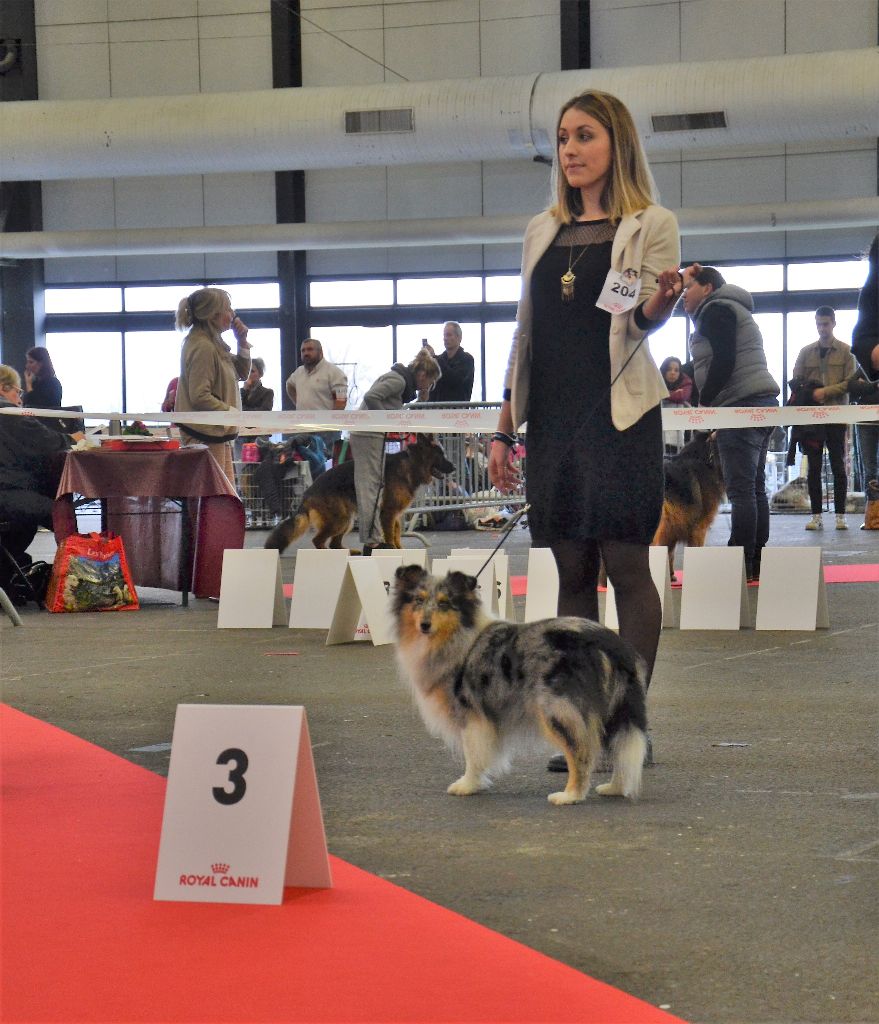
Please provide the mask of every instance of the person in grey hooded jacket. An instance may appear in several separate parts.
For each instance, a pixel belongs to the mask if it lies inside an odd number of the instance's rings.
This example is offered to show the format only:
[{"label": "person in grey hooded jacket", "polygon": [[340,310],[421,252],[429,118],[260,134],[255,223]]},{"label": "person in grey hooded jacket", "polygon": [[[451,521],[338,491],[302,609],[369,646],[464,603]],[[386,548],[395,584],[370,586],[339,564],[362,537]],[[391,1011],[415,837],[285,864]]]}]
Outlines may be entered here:
[{"label": "person in grey hooded jacket", "polygon": [[[744,289],[727,283],[717,269],[694,264],[684,272],[684,307],[695,327],[689,341],[700,405],[716,407],[774,407],[778,405],[779,386],[768,370],[761,332],[753,317],[754,302],[751,295]],[[748,581],[759,580],[761,552],[769,537],[769,507],[765,484],[765,464],[772,427],[718,429],[716,436],[725,486],[731,505],[731,531],[728,545],[744,547]]]}]

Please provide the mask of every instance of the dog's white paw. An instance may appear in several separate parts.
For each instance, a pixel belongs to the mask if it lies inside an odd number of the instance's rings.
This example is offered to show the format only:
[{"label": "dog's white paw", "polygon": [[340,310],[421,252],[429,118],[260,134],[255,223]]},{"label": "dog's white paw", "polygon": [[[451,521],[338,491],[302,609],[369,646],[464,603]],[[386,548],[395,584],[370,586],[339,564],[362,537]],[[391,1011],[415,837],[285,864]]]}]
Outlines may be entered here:
[{"label": "dog's white paw", "polygon": [[602,796],[609,797],[624,797],[626,794],[621,784],[613,780],[596,786],[596,793]]},{"label": "dog's white paw", "polygon": [[465,796],[472,795],[481,791],[485,788],[477,781],[469,779],[465,776],[463,776],[448,786],[447,791],[448,794],[459,796]]},{"label": "dog's white paw", "polygon": [[547,799],[551,803],[558,806],[573,804],[583,802],[584,797],[567,791],[560,791],[549,794]]}]

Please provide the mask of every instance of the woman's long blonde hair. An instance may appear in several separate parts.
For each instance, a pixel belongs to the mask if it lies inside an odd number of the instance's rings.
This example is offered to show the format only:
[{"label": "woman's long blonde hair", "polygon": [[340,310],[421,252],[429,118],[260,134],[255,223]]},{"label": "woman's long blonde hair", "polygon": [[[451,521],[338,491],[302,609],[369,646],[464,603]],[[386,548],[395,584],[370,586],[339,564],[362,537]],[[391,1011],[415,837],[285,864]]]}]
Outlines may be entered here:
[{"label": "woman's long blonde hair", "polygon": [[553,165],[553,174],[555,178],[555,202],[550,211],[561,223],[570,224],[582,211],[580,190],[569,185],[559,165],[558,152],[558,138],[561,119],[568,110],[575,108],[596,119],[610,134],[612,159],[610,173],[600,199],[602,207],[612,222],[618,222],[624,215],[638,212],[657,201],[657,190],[632,117],[627,107],[616,96],[596,90],[590,90],[572,98],[560,109],[556,130],[556,150]]},{"label": "woman's long blonde hair", "polygon": [[223,311],[227,302],[231,303],[231,298],[228,292],[222,289],[213,287],[206,287],[198,289],[180,301],[176,312],[175,323],[178,330],[187,330],[193,326],[198,326],[215,333],[216,329],[210,322]]},{"label": "woman's long blonde hair", "polygon": [[426,348],[421,348],[418,352],[413,360],[408,364],[408,368],[414,373],[420,371],[424,371],[431,383],[435,383],[442,375],[441,367],[437,361]]}]

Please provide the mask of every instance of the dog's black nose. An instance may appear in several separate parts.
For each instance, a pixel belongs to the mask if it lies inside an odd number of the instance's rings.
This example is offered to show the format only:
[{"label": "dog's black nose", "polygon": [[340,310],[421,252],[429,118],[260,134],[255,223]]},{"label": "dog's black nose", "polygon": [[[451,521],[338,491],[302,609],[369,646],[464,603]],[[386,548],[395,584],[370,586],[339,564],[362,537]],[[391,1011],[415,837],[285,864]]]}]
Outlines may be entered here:
[{"label": "dog's black nose", "polygon": [[423,633],[429,633],[431,628],[431,624],[430,620],[425,620],[423,619],[420,624],[420,628]]}]

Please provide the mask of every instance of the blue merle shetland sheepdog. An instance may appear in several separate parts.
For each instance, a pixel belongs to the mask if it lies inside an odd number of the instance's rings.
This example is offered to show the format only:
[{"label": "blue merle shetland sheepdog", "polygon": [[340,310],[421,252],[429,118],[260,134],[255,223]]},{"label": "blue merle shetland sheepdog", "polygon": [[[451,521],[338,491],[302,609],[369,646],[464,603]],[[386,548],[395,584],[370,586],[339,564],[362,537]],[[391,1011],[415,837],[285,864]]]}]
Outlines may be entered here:
[{"label": "blue merle shetland sheepdog", "polygon": [[475,578],[456,571],[438,580],[416,565],[398,568],[392,601],[397,631],[397,659],[428,730],[464,756],[465,774],[447,788],[451,795],[467,796],[488,788],[492,778],[507,768],[512,753],[541,737],[563,751],[569,768],[566,788],[547,797],[556,806],[584,801],[603,742],[610,752],[614,770],[610,781],[595,788],[601,796],[638,797],[646,748],[645,665],[629,645],[612,632],[592,621],[566,616],[522,625],[492,619],[483,612]]}]

